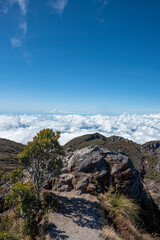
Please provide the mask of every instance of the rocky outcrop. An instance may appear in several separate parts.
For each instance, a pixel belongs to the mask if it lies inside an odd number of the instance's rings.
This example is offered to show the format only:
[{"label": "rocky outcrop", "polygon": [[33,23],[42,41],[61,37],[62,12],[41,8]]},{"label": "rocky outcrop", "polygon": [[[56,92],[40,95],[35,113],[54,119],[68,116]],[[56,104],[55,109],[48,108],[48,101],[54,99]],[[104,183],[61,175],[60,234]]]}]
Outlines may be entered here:
[{"label": "rocky outcrop", "polygon": [[105,152],[104,150],[105,159],[110,166],[111,171],[110,172],[112,181],[112,185],[113,185],[118,193],[122,193],[132,198],[138,199],[141,196],[142,192],[143,186],[141,182],[139,174],[137,170],[134,166],[130,159],[125,155],[121,153],[109,152]]},{"label": "rocky outcrop", "polygon": [[154,180],[146,179],[146,177],[143,181],[144,183],[144,187],[149,193],[152,197],[156,204],[160,206],[160,186],[157,184],[156,183]]},{"label": "rocky outcrop", "polygon": [[117,192],[123,193],[133,198],[139,198],[142,192],[143,186],[140,179],[139,174],[129,158],[125,154],[119,153],[100,148],[97,146],[90,146],[73,152],[70,148],[66,150],[66,156],[64,160],[64,166],[63,173],[56,180],[54,186],[54,190],[65,191],[70,191],[73,189],[77,190],[81,193],[89,192],[90,193],[96,195],[99,193],[103,192],[112,184],[115,188]]},{"label": "rocky outcrop", "polygon": [[104,191],[105,187],[109,186],[110,182],[110,167],[108,163],[106,162],[104,157],[103,152],[99,147],[95,146],[90,147],[75,151],[75,152],[71,151],[71,149],[67,149],[66,154],[66,156],[64,160],[64,166],[65,166],[62,172],[63,172],[58,179],[56,179],[54,187],[55,190],[64,191],[69,191],[73,189],[77,190],[81,193],[85,192],[89,192],[95,194],[99,193]]},{"label": "rocky outcrop", "polygon": [[106,192],[109,187],[113,186],[115,191],[119,194],[124,194],[130,198],[135,199],[143,210],[142,218],[144,222],[146,227],[151,231],[160,231],[159,227],[160,225],[160,213],[157,206],[152,199],[150,191],[146,192],[144,188],[145,184],[142,183],[138,170],[134,166],[132,162],[129,157],[122,153],[104,149],[94,145],[89,147],[74,151],[70,148],[66,150],[66,155],[64,159],[63,158],[64,167],[60,176],[55,180],[54,184],[53,189],[60,192],[69,192],[73,190],[77,191],[80,194],[85,193],[89,193],[95,195]]},{"label": "rocky outcrop", "polygon": [[143,144],[141,147],[141,151],[144,159],[145,166],[145,171],[146,173],[143,180],[145,189],[149,192],[157,204],[160,204],[160,142],[158,141],[154,141]]},{"label": "rocky outcrop", "polygon": [[78,137],[73,139],[64,145],[64,149],[67,149],[68,147],[72,147],[73,151],[77,150],[94,145],[96,145],[101,148],[106,149],[112,150],[116,152],[121,152],[127,155],[131,160],[138,171],[143,175],[144,173],[143,158],[142,160],[141,153],[141,149],[140,151],[141,145],[138,144],[132,141],[119,136],[116,136],[106,137],[98,133],[93,133],[95,134],[89,134]]}]

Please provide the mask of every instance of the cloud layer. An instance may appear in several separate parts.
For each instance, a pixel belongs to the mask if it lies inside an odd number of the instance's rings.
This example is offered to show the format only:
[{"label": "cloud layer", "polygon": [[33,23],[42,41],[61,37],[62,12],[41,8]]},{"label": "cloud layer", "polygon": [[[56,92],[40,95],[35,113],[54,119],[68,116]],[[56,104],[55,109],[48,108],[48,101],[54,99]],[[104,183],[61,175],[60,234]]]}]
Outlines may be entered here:
[{"label": "cloud layer", "polygon": [[156,140],[160,139],[160,114],[140,115],[136,115],[124,114],[117,116],[96,115],[92,116],[88,115],[87,116],[81,115],[54,115],[0,115],[0,137],[9,139],[26,144],[25,143],[32,140],[33,136],[43,128],[51,128],[55,131],[61,131],[61,137],[60,141],[62,145],[63,144],[75,137],[86,134],[98,132],[106,136],[116,135],[124,137],[139,143],[143,143],[152,140]]}]

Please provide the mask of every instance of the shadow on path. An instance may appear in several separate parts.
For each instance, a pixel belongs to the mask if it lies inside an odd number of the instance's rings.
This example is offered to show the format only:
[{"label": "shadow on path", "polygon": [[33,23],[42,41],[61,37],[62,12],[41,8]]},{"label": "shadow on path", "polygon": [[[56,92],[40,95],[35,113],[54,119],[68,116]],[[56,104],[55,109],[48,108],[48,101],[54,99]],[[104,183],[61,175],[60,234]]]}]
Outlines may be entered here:
[{"label": "shadow on path", "polygon": [[57,230],[57,228],[54,224],[50,224],[48,230],[47,228],[47,233],[49,233],[50,237],[52,237],[53,239],[60,240],[64,240],[69,238],[67,237],[69,236],[65,235],[65,231],[63,231]]},{"label": "shadow on path", "polygon": [[[90,229],[101,230],[102,228],[97,215],[97,208],[99,208],[99,204],[97,202],[93,202],[80,197],[78,198],[69,198],[65,196],[57,196],[58,199],[60,203],[59,208],[56,212],[54,217],[54,213],[53,212],[53,217],[54,225],[53,223],[48,232],[53,239],[60,240],[69,239],[69,237],[66,233],[65,230],[65,224],[66,226],[66,230],[69,222],[73,222],[73,225],[77,228],[75,224],[80,227],[86,227]],[[58,226],[58,225],[56,218],[57,215],[62,216],[62,214],[65,220],[64,223],[63,228],[57,230]],[[56,224],[56,227],[54,224]],[[55,221],[54,219],[55,216]]]},{"label": "shadow on path", "polygon": [[59,208],[58,213],[62,214],[67,217],[71,218],[76,224],[82,227],[86,227],[94,229],[101,229],[101,226],[98,221],[98,217],[96,213],[98,207],[99,207],[98,203],[94,202],[81,198],[71,198],[69,199],[66,197],[59,196],[59,199],[61,203]]}]

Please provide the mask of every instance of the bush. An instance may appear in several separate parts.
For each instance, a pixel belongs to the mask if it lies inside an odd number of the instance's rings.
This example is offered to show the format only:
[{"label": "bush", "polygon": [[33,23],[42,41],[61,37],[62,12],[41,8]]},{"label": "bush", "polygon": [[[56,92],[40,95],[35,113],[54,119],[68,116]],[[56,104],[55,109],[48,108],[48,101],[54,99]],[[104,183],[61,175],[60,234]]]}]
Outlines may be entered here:
[{"label": "bush", "polygon": [[36,190],[37,200],[39,200],[41,190],[45,183],[47,181],[53,178],[58,174],[59,174],[60,170],[62,167],[62,157],[64,153],[62,146],[59,144],[58,140],[60,136],[60,132],[56,132],[56,133],[51,129],[44,129],[41,131],[34,137],[32,142],[28,142],[23,152],[18,155],[20,163],[23,165],[28,172],[28,175],[35,185]]},{"label": "bush", "polygon": [[27,183],[18,182],[11,187],[11,191],[10,192],[5,198],[5,204],[11,208],[17,216],[18,217],[23,219],[23,226],[24,232],[29,233],[31,232],[33,220],[34,220],[35,211],[36,201],[36,193],[35,188],[30,179]]},{"label": "bush", "polygon": [[12,233],[8,232],[0,232],[0,239],[3,240],[13,240],[18,239],[14,237]]},{"label": "bush", "polygon": [[0,217],[0,240],[18,240],[17,233],[13,228],[14,228],[13,223],[14,222],[16,222],[16,220],[8,215],[7,214],[5,215]]},{"label": "bush", "polygon": [[21,168],[20,170],[18,167],[18,169],[11,172],[9,176],[10,178],[10,183],[13,184],[21,180],[23,176],[24,177],[25,176]]}]

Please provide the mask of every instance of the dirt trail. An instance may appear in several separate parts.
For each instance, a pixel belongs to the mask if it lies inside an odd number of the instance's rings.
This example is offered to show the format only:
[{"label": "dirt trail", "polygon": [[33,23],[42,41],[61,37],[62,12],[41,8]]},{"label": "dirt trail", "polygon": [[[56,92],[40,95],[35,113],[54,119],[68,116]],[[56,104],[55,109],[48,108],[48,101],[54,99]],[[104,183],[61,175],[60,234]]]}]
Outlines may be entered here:
[{"label": "dirt trail", "polygon": [[63,240],[101,240],[103,239],[99,236],[101,232],[102,227],[98,221],[97,211],[98,205],[98,201],[97,203],[96,197],[89,195],[77,195],[73,192],[63,193],[60,194],[56,193],[60,202],[60,209],[56,212],[49,213],[48,218],[51,227],[48,232],[46,239]]}]

